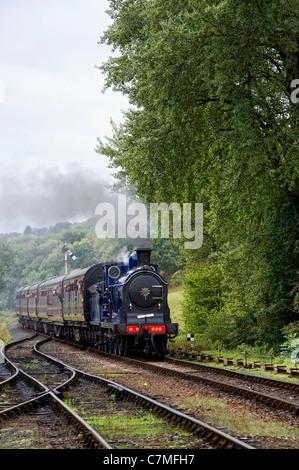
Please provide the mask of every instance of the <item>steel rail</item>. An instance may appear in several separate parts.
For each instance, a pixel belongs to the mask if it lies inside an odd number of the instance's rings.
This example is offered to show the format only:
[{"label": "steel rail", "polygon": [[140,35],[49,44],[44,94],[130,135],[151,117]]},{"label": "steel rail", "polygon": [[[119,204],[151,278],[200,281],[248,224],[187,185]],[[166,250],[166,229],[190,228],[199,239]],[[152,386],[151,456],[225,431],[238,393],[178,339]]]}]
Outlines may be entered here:
[{"label": "steel rail", "polygon": [[[78,375],[92,382],[96,382],[107,389],[111,394],[115,394],[117,397],[138,403],[144,407],[150,409],[161,416],[169,419],[172,423],[186,428],[209,442],[215,447],[222,448],[247,449],[256,449],[247,443],[224,432],[219,429],[183,413],[153,399],[142,394],[127,387],[99,376],[91,374],[76,368],[74,368]],[[37,352],[48,358],[65,366],[68,365],[62,361],[40,351]],[[46,340],[37,343],[37,350]]]},{"label": "steel rail", "polygon": [[201,371],[205,371],[216,372],[222,375],[235,378],[241,378],[245,381],[267,385],[277,388],[292,391],[299,392],[299,383],[286,382],[286,381],[259,375],[255,375],[247,374],[243,372],[220,368],[220,367],[204,364],[198,363],[191,361],[175,358],[169,357],[165,357],[167,362],[185,366],[191,366],[191,367]]},{"label": "steel rail", "polygon": [[279,398],[272,395],[268,395],[240,386],[229,384],[218,380],[214,380],[209,378],[196,376],[189,373],[163,367],[157,365],[122,356],[117,356],[103,352],[98,353],[102,355],[105,355],[111,359],[120,360],[137,367],[142,367],[162,375],[177,377],[184,380],[191,381],[204,384],[228,393],[234,394],[241,397],[259,402],[270,407],[280,409],[294,413],[295,416],[299,415],[299,406],[290,401]]},{"label": "steel rail", "polygon": [[[68,419],[74,425],[76,430],[80,430],[84,437],[84,443],[87,448],[94,448],[113,449],[91,426],[68,406],[56,395],[60,393],[60,389],[64,388],[74,381],[77,377],[77,373],[75,369],[65,364],[63,367],[68,368],[72,374],[65,382],[51,389],[48,388],[39,381],[16,366],[5,354],[5,350],[8,349],[18,343],[24,342],[34,337],[35,335],[30,338],[26,338],[7,344],[2,348],[1,353],[5,360],[15,368],[15,376],[20,375],[29,383],[40,390],[38,396],[24,402],[12,406],[4,410],[0,411],[0,422],[5,420],[14,415],[19,415],[22,413],[26,413],[39,406],[46,401],[52,408],[54,412],[65,415]],[[61,367],[61,364],[59,364],[55,361],[57,366]],[[38,350],[37,354],[41,354]]]},{"label": "steel rail", "polygon": [[[5,354],[5,350],[7,349],[8,344],[1,346],[0,354],[0,358],[2,358],[5,362],[8,367],[12,372],[11,376],[6,379],[5,380],[0,382],[0,387],[7,385],[8,383],[13,381],[18,377],[19,373],[19,369],[7,358]],[[24,340],[24,337],[23,339],[14,341],[10,343],[9,344],[9,345],[13,345],[18,343]],[[35,336],[34,334],[33,337]]]}]

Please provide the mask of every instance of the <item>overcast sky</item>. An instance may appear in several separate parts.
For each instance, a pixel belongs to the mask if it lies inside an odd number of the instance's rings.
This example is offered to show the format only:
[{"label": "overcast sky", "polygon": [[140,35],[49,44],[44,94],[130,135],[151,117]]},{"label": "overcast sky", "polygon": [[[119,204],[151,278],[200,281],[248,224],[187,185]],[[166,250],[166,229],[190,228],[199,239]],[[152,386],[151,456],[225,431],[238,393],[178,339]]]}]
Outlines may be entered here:
[{"label": "overcast sky", "polygon": [[109,48],[98,43],[103,32],[112,19],[105,13],[108,7],[107,0],[0,0],[0,202],[0,232],[23,231],[27,223],[33,227],[40,227],[62,221],[82,220],[93,215],[97,204],[108,199],[103,186],[112,183],[111,170],[107,168],[107,159],[94,151],[97,144],[97,137],[102,138],[111,134],[110,117],[118,123],[122,118],[121,111],[128,107],[126,98],[120,94],[109,91],[102,93],[104,78],[96,67],[106,60],[111,53]]}]

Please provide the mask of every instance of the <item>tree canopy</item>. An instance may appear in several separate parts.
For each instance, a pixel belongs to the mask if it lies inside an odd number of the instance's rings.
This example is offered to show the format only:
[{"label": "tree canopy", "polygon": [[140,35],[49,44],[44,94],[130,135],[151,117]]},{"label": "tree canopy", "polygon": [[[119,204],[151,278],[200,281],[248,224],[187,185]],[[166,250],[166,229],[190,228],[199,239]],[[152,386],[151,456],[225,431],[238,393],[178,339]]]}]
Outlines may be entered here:
[{"label": "tree canopy", "polygon": [[[222,341],[242,341],[278,342],[283,326],[298,319],[298,162],[298,126],[299,106],[291,100],[291,82],[299,76],[299,0],[265,0],[109,0],[112,23],[102,37],[102,43],[112,46],[112,56],[100,68],[106,75],[106,86],[127,95],[131,106],[124,114],[124,123],[113,126],[113,137],[100,142],[97,151],[109,157],[111,169],[115,167],[120,186],[128,188],[146,202],[204,202],[204,244],[200,250],[185,250],[187,311],[199,312],[194,324],[201,333],[207,331],[207,317],[202,314],[202,301],[196,302],[204,282],[198,279],[201,272],[206,280],[217,280],[220,289],[211,290],[215,301],[209,311],[215,320],[213,335]],[[232,340],[231,333],[221,323],[238,332]],[[194,274],[197,280],[197,289],[191,289]]]}]

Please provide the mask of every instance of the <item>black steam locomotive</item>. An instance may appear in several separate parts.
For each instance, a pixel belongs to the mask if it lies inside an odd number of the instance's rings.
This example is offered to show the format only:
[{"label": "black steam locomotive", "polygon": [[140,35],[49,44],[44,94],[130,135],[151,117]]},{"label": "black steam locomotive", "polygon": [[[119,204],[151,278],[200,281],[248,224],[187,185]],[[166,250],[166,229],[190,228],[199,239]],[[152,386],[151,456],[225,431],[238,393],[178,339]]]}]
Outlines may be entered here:
[{"label": "black steam locomotive", "polygon": [[15,304],[20,324],[27,328],[59,338],[91,346],[101,350],[121,355],[128,353],[144,352],[165,355],[167,340],[178,335],[178,324],[172,323],[167,298],[168,291],[166,282],[157,271],[157,266],[150,264],[150,249],[138,249],[130,256],[128,264],[120,263],[97,264],[88,268],[76,270],[68,274],[19,288],[16,293]]}]

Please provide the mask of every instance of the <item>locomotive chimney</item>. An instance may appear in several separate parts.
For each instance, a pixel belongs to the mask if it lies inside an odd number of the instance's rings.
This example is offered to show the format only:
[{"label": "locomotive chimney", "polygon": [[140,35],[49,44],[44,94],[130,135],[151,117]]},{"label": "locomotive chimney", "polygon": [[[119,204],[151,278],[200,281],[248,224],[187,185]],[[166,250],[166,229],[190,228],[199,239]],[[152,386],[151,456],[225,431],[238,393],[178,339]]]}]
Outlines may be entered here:
[{"label": "locomotive chimney", "polygon": [[151,251],[153,251],[149,248],[143,248],[145,249],[138,248],[140,249],[136,249],[137,256],[138,260],[138,267],[142,267],[145,265],[150,266],[150,259]]}]

